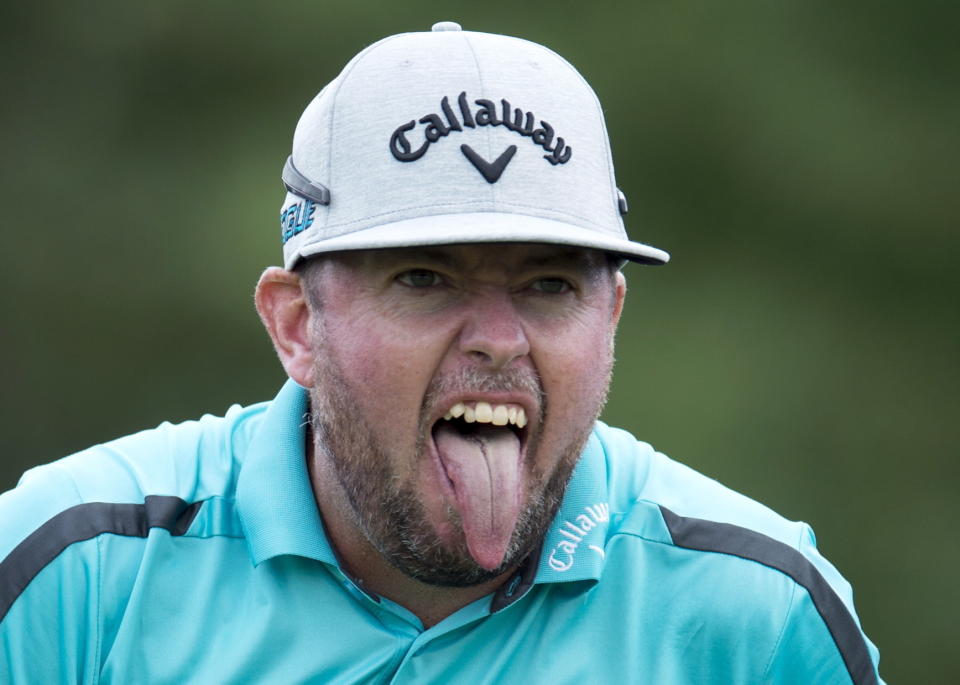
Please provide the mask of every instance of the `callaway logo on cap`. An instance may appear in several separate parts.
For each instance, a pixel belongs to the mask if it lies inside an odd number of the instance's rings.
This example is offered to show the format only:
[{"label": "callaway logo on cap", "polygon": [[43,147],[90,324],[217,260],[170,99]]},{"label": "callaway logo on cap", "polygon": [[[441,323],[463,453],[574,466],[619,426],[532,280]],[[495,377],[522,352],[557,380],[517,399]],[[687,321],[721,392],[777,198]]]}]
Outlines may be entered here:
[{"label": "callaway logo on cap", "polygon": [[638,262],[661,265],[669,259],[667,252],[627,239],[621,217],[627,203],[616,187],[605,125],[597,98],[580,74],[562,58],[542,46],[514,37],[463,31],[453,22],[440,22],[430,32],[408,33],[385,38],[358,54],[305,110],[295,131],[292,154],[284,167],[283,180],[288,191],[279,219],[285,266],[290,269],[302,258],[330,251],[481,242],[534,242],[572,245],[609,251]]},{"label": "callaway logo on cap", "polygon": [[[543,157],[553,165],[568,162],[573,152],[562,137],[554,138],[554,129],[548,122],[540,121],[537,128],[535,115],[531,112],[524,114],[521,109],[513,109],[506,99],[501,99],[502,113],[498,119],[498,106],[489,99],[481,98],[470,104],[465,91],[460,93],[456,100],[462,123],[451,106],[448,98],[444,97],[440,104],[443,117],[436,113],[426,114],[418,122],[424,125],[423,133],[424,143],[418,148],[413,150],[405,135],[416,127],[417,121],[413,120],[401,125],[394,131],[390,141],[391,151],[398,161],[415,161],[424,155],[429,145],[454,131],[463,131],[464,126],[472,129],[481,126],[502,126],[529,138],[547,152]],[[477,154],[469,145],[463,144],[460,149],[489,183],[496,182],[516,150],[516,145],[509,146],[492,166]]]}]

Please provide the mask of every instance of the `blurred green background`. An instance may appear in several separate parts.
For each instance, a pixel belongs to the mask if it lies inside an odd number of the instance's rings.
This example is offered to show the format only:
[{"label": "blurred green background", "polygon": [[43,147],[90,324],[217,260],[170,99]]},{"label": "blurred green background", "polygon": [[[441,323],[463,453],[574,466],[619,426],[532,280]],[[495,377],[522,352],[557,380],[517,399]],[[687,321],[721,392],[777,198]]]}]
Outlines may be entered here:
[{"label": "blurred green background", "polygon": [[616,381],[605,417],[680,460],[815,528],[821,548],[853,583],[861,621],[882,652],[882,675],[892,682],[958,683],[957,631],[958,505],[958,222],[960,13],[954,3],[714,2],[498,3],[356,2],[124,2],[58,3],[42,0],[0,8],[0,196],[3,254],[0,340],[6,365],[0,410],[0,490],[12,486],[24,469],[128,432],[272,397],[284,378],[252,309],[252,288],[262,267],[279,262],[280,172],[300,110],[356,51],[382,36],[451,19],[470,29],[521,35],[559,50],[589,78],[604,103],[631,235],[672,252],[667,268],[627,267],[630,295],[619,342]]}]

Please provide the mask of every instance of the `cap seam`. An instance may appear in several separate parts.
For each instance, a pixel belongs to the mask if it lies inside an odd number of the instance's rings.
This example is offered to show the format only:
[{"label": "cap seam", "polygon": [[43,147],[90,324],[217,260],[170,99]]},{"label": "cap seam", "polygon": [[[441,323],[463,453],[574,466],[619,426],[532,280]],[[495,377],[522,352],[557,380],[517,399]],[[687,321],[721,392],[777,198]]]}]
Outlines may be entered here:
[{"label": "cap seam", "polygon": [[[483,73],[475,50],[469,38],[468,32],[460,32],[470,52],[476,67],[481,94],[487,93],[484,84]],[[488,160],[491,156],[491,149],[492,151],[491,138],[492,132],[488,129],[485,133],[484,137],[486,146],[485,155]],[[497,197],[495,184],[490,184],[489,190],[491,201],[496,202]]]},{"label": "cap seam", "polygon": [[334,188],[336,181],[332,175],[334,167],[333,163],[335,139],[333,134],[339,95],[340,90],[352,72],[375,48],[405,34],[398,34],[385,37],[373,43],[356,55],[336,79],[337,83],[336,89],[331,94],[332,103],[330,109],[327,146],[330,151],[325,161],[327,169],[326,179],[328,187]]},{"label": "cap seam", "polygon": [[576,68],[564,57],[547,46],[540,45],[542,48],[552,54],[572,71],[585,87],[592,97],[594,105],[598,114],[603,134],[602,141],[604,148],[608,177],[611,188],[611,201],[614,207],[619,207],[619,201],[611,148],[605,117],[599,98],[593,88],[580,71]]}]

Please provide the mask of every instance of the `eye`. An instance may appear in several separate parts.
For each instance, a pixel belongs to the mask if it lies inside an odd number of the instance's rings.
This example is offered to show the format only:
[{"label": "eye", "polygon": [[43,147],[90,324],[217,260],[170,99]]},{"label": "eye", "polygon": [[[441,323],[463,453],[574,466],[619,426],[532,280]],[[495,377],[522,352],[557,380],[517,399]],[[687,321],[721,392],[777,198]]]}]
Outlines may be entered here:
[{"label": "eye", "polygon": [[410,287],[417,288],[426,288],[437,285],[441,283],[441,279],[438,273],[427,269],[411,269],[400,274],[396,277],[398,281]]},{"label": "eye", "polygon": [[558,277],[549,277],[536,280],[532,284],[532,288],[545,294],[564,294],[568,292],[572,289],[570,282],[565,279]]}]

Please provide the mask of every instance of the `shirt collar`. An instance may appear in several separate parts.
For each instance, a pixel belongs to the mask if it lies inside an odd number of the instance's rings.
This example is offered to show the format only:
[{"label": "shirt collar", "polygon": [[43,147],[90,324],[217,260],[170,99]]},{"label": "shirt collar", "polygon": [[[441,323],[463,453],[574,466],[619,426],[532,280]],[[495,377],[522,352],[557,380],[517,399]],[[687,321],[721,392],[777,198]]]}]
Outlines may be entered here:
[{"label": "shirt collar", "polygon": [[[255,565],[275,556],[290,554],[311,558],[336,566],[340,566],[325,534],[308,475],[305,452],[308,399],[306,390],[289,379],[266,411],[248,449],[237,484],[237,502],[251,557]],[[596,434],[591,432],[568,486],[559,511],[545,536],[534,583],[598,580],[603,568],[605,542],[611,514],[608,498],[606,461],[603,448]]]},{"label": "shirt collar", "polygon": [[286,554],[299,555],[335,565],[337,561],[325,534],[309,478],[305,454],[306,428],[308,417],[308,396],[306,390],[289,379],[268,407],[248,447],[237,485],[237,504],[253,564],[258,565],[269,558]]},{"label": "shirt collar", "polygon": [[594,430],[589,437],[569,483],[559,511],[544,538],[535,583],[562,582],[599,579],[604,565],[605,548],[611,516],[607,479],[606,457],[601,443]]}]

